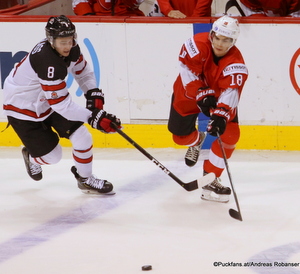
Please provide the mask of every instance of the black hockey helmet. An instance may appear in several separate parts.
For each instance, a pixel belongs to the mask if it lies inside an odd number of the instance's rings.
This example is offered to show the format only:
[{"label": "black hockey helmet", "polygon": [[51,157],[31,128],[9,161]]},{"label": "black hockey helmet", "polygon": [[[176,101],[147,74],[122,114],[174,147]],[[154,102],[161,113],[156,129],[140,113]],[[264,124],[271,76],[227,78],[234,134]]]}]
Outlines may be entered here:
[{"label": "black hockey helmet", "polygon": [[53,46],[54,39],[58,38],[59,37],[68,37],[73,36],[74,42],[74,46],[77,44],[76,41],[77,36],[76,31],[75,25],[71,22],[71,20],[64,15],[61,15],[57,17],[50,17],[45,28],[46,33],[46,37],[49,42]]}]

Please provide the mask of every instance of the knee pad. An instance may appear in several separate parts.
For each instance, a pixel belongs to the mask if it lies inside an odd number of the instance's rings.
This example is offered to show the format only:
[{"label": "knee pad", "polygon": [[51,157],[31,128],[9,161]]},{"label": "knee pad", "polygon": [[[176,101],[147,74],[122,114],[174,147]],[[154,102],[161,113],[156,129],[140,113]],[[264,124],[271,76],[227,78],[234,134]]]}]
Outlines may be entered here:
[{"label": "knee pad", "polygon": [[191,133],[191,134],[183,136],[173,135],[173,139],[176,144],[186,146],[192,146],[197,144],[198,141],[199,143],[199,132],[196,130]]},{"label": "knee pad", "polygon": [[222,141],[229,146],[231,145],[235,145],[238,141],[240,137],[240,133],[239,124],[234,122],[229,122],[226,127],[226,129],[224,133],[221,137]]},{"label": "knee pad", "polygon": [[69,138],[72,143],[74,149],[79,150],[83,150],[88,148],[92,146],[92,137],[90,133],[84,125],[83,125],[77,129]]},{"label": "knee pad", "polygon": [[47,154],[44,155],[40,157],[31,157],[32,159],[30,160],[34,163],[37,163],[41,165],[49,164],[49,165],[58,163],[61,160],[62,156],[62,148],[60,144],[58,144],[52,151]]}]

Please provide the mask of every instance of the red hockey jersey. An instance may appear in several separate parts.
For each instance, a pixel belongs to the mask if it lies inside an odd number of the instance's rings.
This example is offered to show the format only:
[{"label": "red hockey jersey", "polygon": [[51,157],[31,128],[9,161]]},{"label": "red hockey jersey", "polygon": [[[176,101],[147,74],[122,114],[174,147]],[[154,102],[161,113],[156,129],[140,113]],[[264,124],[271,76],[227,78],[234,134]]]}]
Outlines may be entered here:
[{"label": "red hockey jersey", "polygon": [[294,12],[296,12],[300,10],[300,1],[298,0],[241,0],[241,3],[245,5],[248,8],[255,12],[262,12],[267,16],[288,16]]},{"label": "red hockey jersey", "polygon": [[208,87],[215,90],[218,105],[226,106],[226,108],[231,110],[231,117],[234,118],[234,113],[238,104],[243,87],[248,77],[248,71],[241,53],[235,45],[216,63],[214,59],[211,43],[208,37],[208,33],[199,33],[186,41],[182,47],[179,57],[180,72],[174,84],[174,93],[175,97],[174,106],[177,112],[184,116],[191,114],[199,113],[196,97],[200,87]]},{"label": "red hockey jersey", "polygon": [[139,5],[144,1],[142,0],[114,0],[114,7],[112,4],[112,0],[73,0],[72,4],[73,10],[76,15],[80,15],[93,14],[103,16],[119,15],[120,16],[144,16],[143,12],[138,9]]},{"label": "red hockey jersey", "polygon": [[157,0],[159,6],[162,13],[166,16],[167,16],[170,11],[173,10],[178,10],[184,14],[188,17],[210,17],[211,15],[211,8],[212,0],[189,0],[191,1],[183,0]]}]

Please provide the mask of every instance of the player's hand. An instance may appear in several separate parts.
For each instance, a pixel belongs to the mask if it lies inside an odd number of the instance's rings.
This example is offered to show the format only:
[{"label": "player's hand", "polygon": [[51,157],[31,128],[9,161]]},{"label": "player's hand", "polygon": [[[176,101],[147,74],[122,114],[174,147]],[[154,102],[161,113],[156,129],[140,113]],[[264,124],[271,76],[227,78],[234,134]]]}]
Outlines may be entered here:
[{"label": "player's hand", "polygon": [[181,19],[186,18],[186,15],[181,12],[178,10],[172,10],[168,13],[168,17],[172,18]]},{"label": "player's hand", "polygon": [[224,133],[226,128],[227,122],[228,121],[230,117],[228,111],[225,110],[220,108],[216,108],[218,109],[215,109],[211,117],[207,127],[207,131],[210,135],[215,136],[217,136],[217,132],[221,135]]},{"label": "player's hand", "polygon": [[121,128],[121,121],[115,115],[105,112],[107,111],[95,109],[92,113],[91,117],[88,119],[88,123],[94,128],[99,130],[104,133],[115,133],[116,131],[112,125],[111,123],[113,122],[119,128]]},{"label": "player's hand", "polygon": [[104,101],[104,95],[101,89],[96,88],[88,91],[87,92],[85,95],[86,99],[86,108],[92,111],[95,109],[103,109]]},{"label": "player's hand", "polygon": [[215,92],[214,90],[209,88],[210,87],[203,87],[198,90],[196,96],[197,104],[200,109],[202,113],[208,117],[210,117],[210,112],[216,108],[217,101],[215,96]]}]

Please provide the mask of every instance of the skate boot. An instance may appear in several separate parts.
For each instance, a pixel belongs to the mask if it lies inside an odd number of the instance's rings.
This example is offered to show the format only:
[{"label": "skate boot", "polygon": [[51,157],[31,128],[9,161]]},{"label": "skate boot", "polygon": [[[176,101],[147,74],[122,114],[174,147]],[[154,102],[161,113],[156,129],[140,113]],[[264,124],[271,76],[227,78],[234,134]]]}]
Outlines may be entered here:
[{"label": "skate boot", "polygon": [[42,179],[42,169],[40,165],[38,164],[34,164],[30,162],[29,157],[29,153],[26,147],[23,147],[22,149],[22,153],[24,161],[26,168],[28,174],[32,179],[37,181]]},{"label": "skate boot", "polygon": [[115,194],[113,190],[113,185],[109,182],[105,180],[99,179],[92,175],[90,177],[86,178],[81,177],[77,172],[76,166],[72,166],[71,171],[74,175],[77,180],[78,184],[78,188],[81,189],[82,192],[86,194]]},{"label": "skate boot", "polygon": [[229,187],[225,187],[221,184],[220,183],[220,178],[216,178],[213,182],[202,187],[202,192],[201,199],[209,201],[219,202],[223,203],[227,203],[229,200],[229,195],[231,194],[231,190]]},{"label": "skate boot", "polygon": [[190,167],[194,166],[197,162],[199,157],[200,151],[206,137],[206,133],[202,132],[199,132],[200,136],[200,141],[197,145],[189,147],[186,153],[185,157],[185,161],[186,165]]}]

